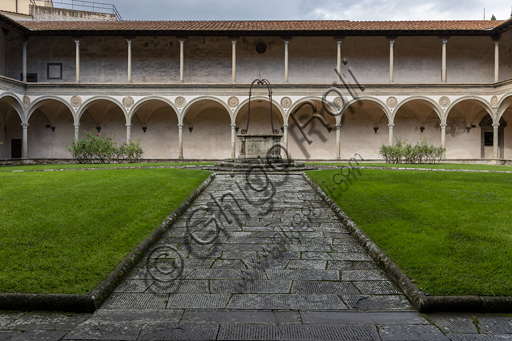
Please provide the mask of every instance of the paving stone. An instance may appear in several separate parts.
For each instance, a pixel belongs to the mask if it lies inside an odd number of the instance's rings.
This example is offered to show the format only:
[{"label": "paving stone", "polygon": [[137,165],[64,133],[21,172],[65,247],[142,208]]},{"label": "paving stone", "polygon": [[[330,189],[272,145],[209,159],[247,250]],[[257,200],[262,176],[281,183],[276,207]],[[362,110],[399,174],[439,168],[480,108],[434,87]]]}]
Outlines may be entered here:
[{"label": "paving stone", "polygon": [[65,340],[69,339],[102,340],[136,340],[143,326],[131,323],[101,323],[93,322],[91,323],[84,323],[80,325],[64,337]]},{"label": "paving stone", "polygon": [[[278,324],[282,325],[283,324],[302,324],[301,316],[299,312],[297,311],[282,311],[274,310],[273,313],[276,319]],[[258,323],[260,323],[259,320]]]},{"label": "paving stone", "polygon": [[246,280],[231,280],[227,281],[219,280],[212,280],[210,283],[210,290],[212,294],[215,293],[289,293],[291,287],[292,281],[278,280],[256,280],[252,281]]},{"label": "paving stone", "polygon": [[328,261],[322,260],[291,260],[286,268],[291,270],[296,269],[306,269],[304,270],[314,269],[321,270],[326,269],[326,262]]},{"label": "paving stone", "polygon": [[380,269],[378,265],[373,261],[353,261],[352,264],[352,270],[373,270]]},{"label": "paving stone", "polygon": [[225,308],[230,298],[230,294],[171,294],[167,306],[170,309],[218,309]]},{"label": "paving stone", "polygon": [[118,309],[112,310],[103,308],[97,310],[91,318],[84,323],[93,323],[91,322],[100,323],[129,323],[141,325],[151,323],[178,323],[183,315],[184,311],[182,310],[174,310],[168,309],[164,310],[160,309],[124,310]]},{"label": "paving stone", "polygon": [[262,324],[276,324],[278,321],[275,315],[270,311],[231,310],[218,310],[196,311],[186,310],[180,322],[184,324],[251,324],[255,323]]},{"label": "paving stone", "polygon": [[261,251],[263,247],[269,245],[267,244],[250,244],[246,243],[244,244],[238,243],[236,244],[219,244],[218,249],[220,251]]},{"label": "paving stone", "polygon": [[343,325],[281,325],[279,327],[285,340],[335,340],[368,341],[379,340],[379,336],[375,327],[373,326],[359,326],[351,325],[347,326]]},{"label": "paving stone", "polygon": [[402,310],[413,309],[413,308],[405,296],[401,295],[342,295],[341,297],[348,307],[352,309],[371,310]]},{"label": "paving stone", "polygon": [[377,281],[388,280],[384,272],[380,270],[352,270],[348,271],[341,271],[341,280],[346,281],[357,281],[372,280]]},{"label": "paving stone", "polygon": [[348,309],[336,295],[320,295],[278,294],[235,294],[230,301],[227,308],[230,309],[281,309],[307,309],[316,310],[323,309],[327,310],[336,309]]},{"label": "paving stone", "polygon": [[232,237],[227,240],[226,243],[234,243],[241,244],[245,243],[266,244],[273,243],[272,239],[271,238],[257,237]]},{"label": "paving stone", "polygon": [[487,335],[483,334],[446,334],[447,337],[452,341],[496,341],[501,339],[497,338]]},{"label": "paving stone", "polygon": [[344,294],[360,294],[351,282],[338,282],[330,281],[326,282],[322,281],[294,281],[292,289],[292,293],[303,294],[316,294],[320,293],[327,294],[335,294],[339,295]]},{"label": "paving stone", "polygon": [[379,333],[382,341],[397,341],[404,340],[411,341],[415,340],[426,341],[432,340],[433,341],[440,341],[444,340],[449,341],[449,339],[440,331],[435,326],[429,325],[379,325]]},{"label": "paving stone", "polygon": [[371,325],[376,324],[369,315],[369,313],[356,311],[301,311],[302,322],[305,324],[332,324],[341,325],[364,324]]},{"label": "paving stone", "polygon": [[60,331],[71,330],[91,316],[91,314],[61,313],[63,312],[41,312],[35,311],[24,315],[9,324],[9,329],[15,329],[19,331],[25,331],[48,330]]},{"label": "paving stone", "polygon": [[[195,270],[187,276],[187,279],[240,279],[241,269],[199,269]],[[257,279],[264,279],[263,274],[257,276]]]},{"label": "paving stone", "polygon": [[207,269],[211,268],[213,263],[214,263],[215,259],[210,259],[190,258],[185,258],[184,261],[184,268],[191,269]]},{"label": "paving stone", "polygon": [[366,252],[363,247],[359,244],[356,244],[356,242],[352,243],[332,244],[331,248],[334,254],[336,252],[341,253],[364,253]]},{"label": "paving stone", "polygon": [[269,279],[308,280],[340,280],[339,271],[333,270],[280,270],[268,269],[264,271]]},{"label": "paving stone", "polygon": [[385,311],[387,312],[369,311],[371,312],[366,312],[367,316],[374,321],[375,324],[411,324],[430,324],[430,322],[426,319],[419,313],[416,311]]},{"label": "paving stone", "polygon": [[[300,259],[301,255],[301,252],[293,252],[285,251],[283,252],[279,252],[279,255],[278,255],[280,259]],[[259,258],[262,258],[263,254],[262,252],[258,252]]]},{"label": "paving stone", "polygon": [[3,329],[3,327],[25,315],[25,313],[17,312],[10,312],[8,313],[4,313],[0,314],[0,329]]},{"label": "paving stone", "polygon": [[217,325],[194,325],[160,323],[156,324],[149,324],[144,326],[138,339],[139,340],[211,340],[215,339],[219,328]]},{"label": "paving stone", "polygon": [[149,287],[146,293],[168,294],[183,293],[208,293],[209,291],[208,284],[209,286],[208,280],[188,280],[178,279],[171,282],[156,281],[151,287]]},{"label": "paving stone", "polygon": [[11,340],[18,335],[22,335],[22,332],[14,331],[0,331],[0,341],[6,341]]},{"label": "paving stone", "polygon": [[512,334],[512,317],[495,316],[489,317],[483,316],[479,316],[478,319],[479,323],[480,333],[487,334]]},{"label": "paving stone", "polygon": [[301,244],[316,244],[331,245],[332,243],[332,238],[316,238],[306,239],[303,237],[302,237],[299,239]]},{"label": "paving stone", "polygon": [[[399,293],[392,283],[388,281],[363,281],[359,282],[352,282],[362,294],[367,295],[372,295],[377,294],[375,295],[390,294],[397,294]],[[343,274],[342,277],[343,279]]]},{"label": "paving stone", "polygon": [[116,292],[130,292],[134,293],[138,292],[141,293],[143,292],[154,283],[154,281],[148,280],[126,280],[122,282],[121,282],[118,287],[113,291]]},{"label": "paving stone", "polygon": [[105,309],[164,309],[166,306],[166,302],[168,299],[169,295],[163,294],[155,294],[133,293],[114,293],[103,303],[102,308]]},{"label": "paving stone", "polygon": [[331,260],[331,258],[329,254],[325,252],[302,252],[301,255],[301,259],[305,259],[306,260],[310,259],[325,260]]},{"label": "paving stone", "polygon": [[352,268],[353,262],[351,261],[333,261],[331,260],[327,262],[327,269],[330,270],[351,270]]},{"label": "paving stone", "polygon": [[258,258],[258,253],[255,251],[223,251],[221,259],[247,259]]},{"label": "paving stone", "polygon": [[324,239],[324,234],[321,232],[286,232],[287,237],[290,238],[297,238],[301,239],[314,238],[319,238]]},{"label": "paving stone", "polygon": [[331,257],[333,260],[344,261],[373,261],[373,259],[366,253],[330,253]]},{"label": "paving stone", "polygon": [[278,327],[274,325],[221,325],[219,331],[218,340],[281,340],[281,333]]},{"label": "paving stone", "polygon": [[222,253],[222,251],[216,250],[206,250],[208,251],[194,249],[192,250],[191,250],[188,256],[188,258],[204,259],[216,259],[221,257]]},{"label": "paving stone", "polygon": [[327,252],[330,252],[331,250],[329,245],[315,244],[295,244],[291,245],[287,244],[288,245],[285,245],[286,250],[290,252],[297,251],[305,252],[306,251]]},{"label": "paving stone", "polygon": [[471,316],[458,316],[455,314],[448,314],[427,314],[428,318],[440,329],[445,333],[477,334],[478,331],[472,320]]},{"label": "paving stone", "polygon": [[67,331],[45,331],[39,330],[37,331],[31,331],[13,335],[14,336],[8,340],[12,341],[56,341],[62,339],[67,333]]},{"label": "paving stone", "polygon": [[215,261],[212,266],[212,269],[245,269],[247,268],[244,263],[240,260],[215,260]]}]

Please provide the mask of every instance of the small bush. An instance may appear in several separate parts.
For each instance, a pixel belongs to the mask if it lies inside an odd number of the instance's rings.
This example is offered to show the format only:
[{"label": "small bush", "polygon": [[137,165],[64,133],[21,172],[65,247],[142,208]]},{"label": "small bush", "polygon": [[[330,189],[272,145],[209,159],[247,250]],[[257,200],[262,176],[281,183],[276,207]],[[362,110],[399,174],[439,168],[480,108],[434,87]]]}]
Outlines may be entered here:
[{"label": "small bush", "polygon": [[86,132],[86,137],[73,141],[67,149],[71,152],[73,158],[79,163],[103,163],[138,162],[142,157],[143,151],[139,141],[126,143],[120,147],[117,147],[117,143],[112,141],[111,137],[106,137],[102,138],[99,134],[95,134],[93,130],[89,132]]},{"label": "small bush", "polygon": [[414,147],[406,141],[403,141],[399,138],[397,138],[395,144],[392,146],[387,146],[383,144],[380,149],[379,153],[384,159],[386,163],[399,163],[403,162],[408,163],[435,163],[441,160],[446,149],[442,146],[438,147],[434,146],[426,137],[423,137]]}]

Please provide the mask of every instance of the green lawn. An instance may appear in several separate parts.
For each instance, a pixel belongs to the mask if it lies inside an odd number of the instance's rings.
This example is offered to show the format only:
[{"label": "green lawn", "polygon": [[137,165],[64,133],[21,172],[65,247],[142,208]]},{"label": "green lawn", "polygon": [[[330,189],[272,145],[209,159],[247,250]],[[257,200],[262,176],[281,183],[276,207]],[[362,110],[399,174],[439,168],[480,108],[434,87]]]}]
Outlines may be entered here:
[{"label": "green lawn", "polygon": [[210,172],[179,169],[138,169],[134,170],[112,170],[69,172],[54,172],[0,173],[0,196],[3,204],[0,209],[0,292],[57,293],[84,294],[93,290],[111,271],[208,177]]},{"label": "green lawn", "polygon": [[[505,171],[512,171],[512,166],[495,165],[475,164],[451,164],[447,163],[435,164],[406,164],[372,163],[360,162],[358,158],[359,166],[364,167],[372,167],[395,168],[414,168],[437,169],[446,169],[469,170],[482,170]],[[315,162],[313,163],[306,163],[312,165],[337,166],[350,165],[346,162],[334,163],[330,162],[324,163]],[[352,161],[352,166],[357,166],[357,163]]]},{"label": "green lawn", "polygon": [[[512,183],[512,175],[500,173],[432,172],[391,171],[384,170],[361,170],[362,174],[342,194],[334,193],[338,198],[331,197],[358,225],[416,284],[422,291],[431,295],[512,295]],[[316,183],[334,186],[332,178],[336,170],[306,172]]]},{"label": "green lawn", "polygon": [[106,164],[62,164],[40,165],[33,165],[11,166],[0,166],[0,172],[4,172],[22,170],[34,170],[57,169],[72,169],[95,168],[108,168],[131,167],[143,167],[166,166],[174,166],[197,165],[213,165],[215,162],[199,162],[197,163],[148,163]]}]

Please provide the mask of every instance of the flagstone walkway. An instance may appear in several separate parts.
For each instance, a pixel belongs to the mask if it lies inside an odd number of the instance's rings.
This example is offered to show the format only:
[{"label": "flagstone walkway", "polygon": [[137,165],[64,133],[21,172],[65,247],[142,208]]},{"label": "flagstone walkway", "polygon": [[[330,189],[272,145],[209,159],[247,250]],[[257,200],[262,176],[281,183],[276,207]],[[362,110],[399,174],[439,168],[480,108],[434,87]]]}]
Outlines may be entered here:
[{"label": "flagstone walkway", "polygon": [[69,340],[485,340],[512,338],[512,318],[480,315],[477,320],[466,314],[428,314],[430,321],[414,310],[406,298],[379,268],[329,208],[314,192],[300,174],[272,174],[266,178],[236,174],[219,174],[187,211],[170,229],[101,307],[93,314],[8,313],[0,315],[0,339]]}]

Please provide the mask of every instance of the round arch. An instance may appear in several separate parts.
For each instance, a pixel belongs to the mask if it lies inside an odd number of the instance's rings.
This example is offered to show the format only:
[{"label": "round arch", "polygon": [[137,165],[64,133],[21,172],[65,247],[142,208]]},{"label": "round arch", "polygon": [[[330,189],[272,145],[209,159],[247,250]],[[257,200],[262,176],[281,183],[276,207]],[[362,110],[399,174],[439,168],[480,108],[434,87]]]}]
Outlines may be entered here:
[{"label": "round arch", "polygon": [[28,123],[28,118],[25,122],[25,111],[23,106],[21,102],[17,96],[14,93],[10,92],[5,92],[0,95],[0,101],[4,99],[5,98],[9,99],[12,101],[7,101],[14,109],[17,112],[22,123]]},{"label": "round arch", "polygon": [[496,121],[499,122],[506,110],[510,108],[512,105],[512,94],[508,95],[505,95],[500,101],[498,106],[497,113]]},{"label": "round arch", "polygon": [[135,113],[143,104],[153,100],[155,101],[159,101],[163,102],[167,104],[172,108],[175,113],[178,120],[180,119],[179,111],[175,104],[173,102],[166,98],[158,96],[149,96],[140,100],[135,104],[132,107],[128,112],[128,119],[130,123]]},{"label": "round arch", "polygon": [[116,99],[108,96],[96,96],[87,100],[81,105],[77,111],[76,120],[77,124],[79,122],[81,117],[86,110],[87,110],[89,106],[95,102],[100,100],[104,100],[109,101],[115,104],[120,108],[124,115],[126,120],[127,120],[128,116],[128,114],[125,107]]},{"label": "round arch", "polygon": [[[458,104],[463,102],[464,101],[474,101],[479,102],[491,117],[494,121],[495,120],[495,116],[489,102],[488,102],[482,98],[475,96],[465,96],[456,100],[447,107],[446,112],[446,118],[449,116],[451,110]],[[445,120],[446,123],[446,119]]]},{"label": "round arch", "polygon": [[405,99],[400,102],[393,111],[393,113],[389,115],[390,119],[390,124],[394,124],[395,115],[401,108],[405,104],[416,100],[421,101],[428,105],[438,116],[442,123],[446,121],[446,117],[444,117],[443,110],[437,102],[436,102],[432,99],[428,97],[422,96],[413,96]]},{"label": "round arch", "polygon": [[[249,103],[249,99],[247,98],[239,104],[239,105],[234,112],[232,118],[232,124],[235,124],[238,116],[242,109]],[[285,123],[286,114],[284,110],[278,102],[276,102],[273,98],[272,101],[272,105],[276,107],[281,115],[281,123]],[[258,101],[262,101],[269,102],[269,100],[268,96],[251,96],[251,102]]]},{"label": "round arch", "polygon": [[75,111],[73,107],[66,101],[62,98],[55,96],[50,96],[44,96],[36,99],[27,109],[27,122],[28,122],[32,114],[39,108],[43,105],[45,104],[43,103],[50,100],[54,100],[59,102],[67,107],[73,117],[74,120],[76,121]]},{"label": "round arch", "polygon": [[[304,103],[310,101],[318,102],[322,103],[322,98],[313,96],[308,96],[301,98],[294,102],[292,104],[288,110],[288,114],[286,115],[287,121],[288,124],[289,122],[291,112],[292,113]],[[338,121],[338,116],[335,116],[336,122],[336,123],[340,123]],[[321,108],[316,108],[319,109]]]},{"label": "round arch", "polygon": [[178,116],[178,120],[180,124],[183,124],[184,117],[185,117],[189,110],[193,105],[206,100],[214,101],[223,106],[226,111],[232,120],[233,120],[232,113],[231,115],[232,111],[231,109],[225,102],[218,98],[213,96],[200,96],[193,99],[188,103],[187,103],[183,109],[182,110],[180,115],[178,110],[177,112]]},{"label": "round arch", "polygon": [[385,103],[378,99],[373,97],[368,96],[366,97],[359,97],[351,100],[346,103],[343,108],[342,113],[340,116],[339,114],[340,120],[345,112],[350,106],[359,102],[369,101],[372,102],[376,103],[382,109],[386,115],[389,121],[392,114],[388,107],[385,104]]}]

